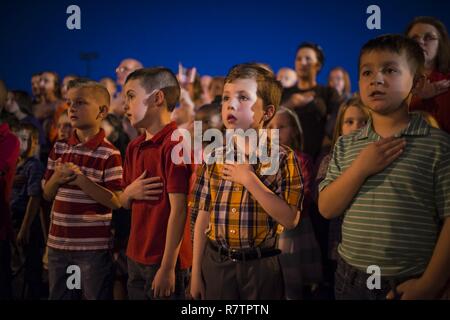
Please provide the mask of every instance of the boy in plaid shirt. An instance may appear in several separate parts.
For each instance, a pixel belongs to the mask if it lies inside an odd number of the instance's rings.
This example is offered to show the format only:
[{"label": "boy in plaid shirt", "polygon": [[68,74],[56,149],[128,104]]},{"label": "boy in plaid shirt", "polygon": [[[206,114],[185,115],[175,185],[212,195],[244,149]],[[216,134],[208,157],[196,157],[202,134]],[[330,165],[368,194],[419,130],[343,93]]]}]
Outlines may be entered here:
[{"label": "boy in plaid shirt", "polygon": [[[194,234],[194,252],[191,283],[191,295],[196,299],[283,299],[283,281],[278,256],[280,251],[275,248],[279,223],[286,228],[295,228],[299,217],[298,211],[303,197],[303,188],[301,174],[293,151],[285,146],[279,146],[278,169],[265,176],[264,171],[273,164],[260,162],[253,166],[246,161],[242,164],[222,164],[218,162],[211,164],[203,164],[197,175],[197,180],[193,190],[192,210],[198,212]],[[272,72],[257,64],[242,64],[233,67],[226,78],[223,96],[222,119],[227,129],[257,130],[265,128],[274,115],[281,99],[281,85],[275,78]],[[246,159],[252,151],[250,144],[246,142],[245,151]],[[228,157],[230,150],[224,147],[215,154],[221,151]]]}]

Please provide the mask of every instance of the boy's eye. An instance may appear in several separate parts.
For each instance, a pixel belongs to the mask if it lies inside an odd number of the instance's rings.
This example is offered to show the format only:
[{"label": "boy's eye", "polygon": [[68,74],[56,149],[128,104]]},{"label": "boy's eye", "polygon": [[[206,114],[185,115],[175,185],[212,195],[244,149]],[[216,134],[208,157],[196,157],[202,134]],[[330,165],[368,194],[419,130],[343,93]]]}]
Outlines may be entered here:
[{"label": "boy's eye", "polygon": [[387,68],[385,71],[386,73],[391,74],[395,73],[398,71],[396,69],[392,68]]},{"label": "boy's eye", "polygon": [[240,98],[238,99],[245,101],[249,100],[249,98],[243,95],[242,95],[238,97]]},{"label": "boy's eye", "polygon": [[363,70],[361,73],[362,76],[366,77],[371,75],[371,71],[369,70]]},{"label": "boy's eye", "polygon": [[223,96],[222,100],[224,101],[228,101],[229,99],[229,97],[227,96]]}]

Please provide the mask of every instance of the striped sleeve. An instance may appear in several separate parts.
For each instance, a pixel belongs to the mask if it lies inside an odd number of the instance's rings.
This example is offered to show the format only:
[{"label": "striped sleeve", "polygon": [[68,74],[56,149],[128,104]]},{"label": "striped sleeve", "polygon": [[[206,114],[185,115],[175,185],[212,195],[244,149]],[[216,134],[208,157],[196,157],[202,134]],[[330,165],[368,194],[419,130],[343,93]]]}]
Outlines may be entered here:
[{"label": "striped sleeve", "polygon": [[285,163],[280,166],[281,176],[281,194],[287,203],[292,206],[296,206],[297,208],[301,208],[304,194],[304,188],[303,181],[296,156],[291,149],[286,155]]},{"label": "striped sleeve", "polygon": [[49,179],[50,179],[53,174],[55,166],[55,163],[56,161],[60,156],[56,153],[57,147],[58,142],[56,142],[50,153],[48,157],[47,166],[44,176],[44,179],[46,183]]},{"label": "striped sleeve", "polygon": [[104,169],[104,185],[107,189],[115,191],[122,190],[122,178],[123,172],[121,154],[117,151],[112,153],[106,161]]},{"label": "striped sleeve", "polygon": [[319,192],[321,191],[331,183],[335,181],[341,174],[341,168],[339,164],[338,157],[340,153],[340,149],[339,147],[342,143],[342,138],[344,137],[340,137],[336,143],[331,157],[329,162],[328,167],[326,174],[325,179],[320,182],[319,187]]},{"label": "striped sleeve", "polygon": [[199,211],[205,211],[210,212],[211,203],[210,186],[209,181],[208,166],[205,162],[201,167],[198,168],[197,173],[197,178],[192,191],[191,195],[191,199],[190,201],[192,210]]},{"label": "striped sleeve", "polygon": [[438,165],[435,175],[435,192],[436,204],[439,216],[442,219],[450,217],[450,150],[447,150],[441,161]]}]

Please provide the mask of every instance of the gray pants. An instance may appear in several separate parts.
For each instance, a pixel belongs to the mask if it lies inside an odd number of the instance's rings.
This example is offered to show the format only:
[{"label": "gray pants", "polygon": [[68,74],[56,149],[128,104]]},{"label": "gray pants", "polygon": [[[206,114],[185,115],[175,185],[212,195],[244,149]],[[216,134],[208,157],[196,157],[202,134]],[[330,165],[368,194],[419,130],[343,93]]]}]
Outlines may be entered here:
[{"label": "gray pants", "polygon": [[[155,299],[151,287],[152,283],[160,265],[145,265],[128,258],[128,282],[127,284],[129,300],[151,300]],[[185,289],[186,271],[177,268],[175,272],[175,292],[170,296],[165,299],[170,300],[181,300],[185,298]]]},{"label": "gray pants", "polygon": [[269,257],[244,261],[234,261],[216,251],[207,242],[202,262],[202,273],[205,284],[205,293],[206,299],[245,300],[281,300],[284,296],[284,288],[282,274],[278,256]]},{"label": "gray pants", "polygon": [[[79,300],[83,298],[87,300],[110,300],[114,297],[112,295],[113,281],[113,267],[111,254],[110,250],[75,251],[61,250],[48,248],[49,297],[50,300]],[[73,289],[69,288],[68,283],[73,283],[69,277],[75,276],[75,272],[68,272],[68,267],[72,265],[78,266],[80,270],[80,279],[81,287],[79,290],[75,288]]]}]

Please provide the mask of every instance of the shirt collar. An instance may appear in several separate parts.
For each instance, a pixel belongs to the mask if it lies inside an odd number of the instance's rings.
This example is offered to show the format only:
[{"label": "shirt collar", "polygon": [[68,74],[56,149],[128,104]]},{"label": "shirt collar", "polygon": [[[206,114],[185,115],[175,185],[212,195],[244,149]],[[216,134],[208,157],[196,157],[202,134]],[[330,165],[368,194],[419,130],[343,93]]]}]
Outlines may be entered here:
[{"label": "shirt collar", "polygon": [[[396,133],[395,137],[408,136],[424,136],[429,134],[430,127],[420,114],[416,113],[410,113],[410,120],[408,126],[397,134]],[[358,140],[365,139],[371,137],[379,137],[377,133],[373,129],[372,125],[372,121],[370,118],[367,125],[361,129],[357,134],[356,137]]]},{"label": "shirt collar", "polygon": [[79,139],[76,133],[77,130],[74,130],[72,134],[69,138],[68,140],[68,144],[72,146],[82,145],[92,150],[93,150],[97,149],[104,140],[105,138],[105,134],[104,129],[100,128],[99,132],[85,143],[82,143]]},{"label": "shirt collar", "polygon": [[146,133],[142,134],[138,139],[140,140],[138,140],[140,147],[145,147],[143,146],[150,145],[161,144],[165,137],[172,132],[177,129],[177,124],[173,121],[172,121],[164,127],[158,132],[150,139],[146,141]]}]

